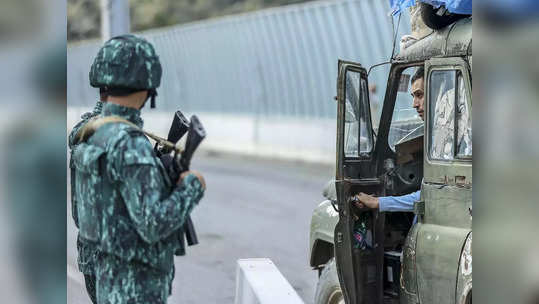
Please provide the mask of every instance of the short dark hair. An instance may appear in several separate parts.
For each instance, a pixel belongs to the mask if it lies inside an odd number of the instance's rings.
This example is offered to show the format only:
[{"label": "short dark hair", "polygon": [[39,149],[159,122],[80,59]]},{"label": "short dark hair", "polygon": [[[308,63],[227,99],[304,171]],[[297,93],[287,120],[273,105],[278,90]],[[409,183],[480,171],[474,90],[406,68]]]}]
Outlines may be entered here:
[{"label": "short dark hair", "polygon": [[423,78],[424,78],[424,68],[423,66],[419,66],[416,71],[412,77],[411,80],[412,85],[416,80]]}]

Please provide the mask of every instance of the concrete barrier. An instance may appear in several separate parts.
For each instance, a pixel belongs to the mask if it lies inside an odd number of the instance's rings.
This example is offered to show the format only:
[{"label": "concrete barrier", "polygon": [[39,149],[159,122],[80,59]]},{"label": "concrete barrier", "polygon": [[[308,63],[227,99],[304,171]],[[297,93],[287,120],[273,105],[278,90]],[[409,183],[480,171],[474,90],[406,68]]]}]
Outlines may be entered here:
[{"label": "concrete barrier", "polygon": [[[269,117],[257,117],[250,115],[207,113],[196,113],[204,125],[207,132],[207,137],[200,147],[201,151],[230,153],[241,155],[315,163],[331,164],[335,163],[335,145],[336,123],[335,119],[317,119],[281,117],[277,116]],[[173,113],[144,109],[142,115],[145,121],[144,129],[164,136],[168,133]],[[67,130],[70,131],[72,126],[79,120],[81,114],[92,109],[82,107],[67,107]],[[188,118],[191,113],[184,113]]]},{"label": "concrete barrier", "polygon": [[253,258],[249,259],[239,259],[237,262],[236,286],[235,299],[235,304],[305,304],[296,292],[270,259],[264,258]]}]

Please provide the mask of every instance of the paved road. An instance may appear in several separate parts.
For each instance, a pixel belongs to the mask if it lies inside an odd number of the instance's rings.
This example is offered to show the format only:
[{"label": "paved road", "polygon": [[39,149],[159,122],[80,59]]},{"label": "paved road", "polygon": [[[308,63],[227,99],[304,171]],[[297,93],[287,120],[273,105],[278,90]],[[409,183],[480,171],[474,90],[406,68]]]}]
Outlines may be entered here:
[{"label": "paved road", "polygon": [[[172,295],[168,303],[234,303],[236,260],[240,258],[266,257],[272,260],[306,303],[312,303],[317,279],[317,274],[308,266],[308,239],[311,211],[322,199],[321,192],[324,185],[334,172],[332,168],[321,166],[213,155],[195,159],[192,167],[200,171],[205,175],[208,189],[201,203],[193,213],[193,219],[197,227],[200,244],[189,249],[187,257],[177,257],[175,261],[177,272]],[[90,303],[86,296],[83,281],[76,267],[75,228],[70,216],[70,206],[68,206],[68,303],[75,304]]]}]

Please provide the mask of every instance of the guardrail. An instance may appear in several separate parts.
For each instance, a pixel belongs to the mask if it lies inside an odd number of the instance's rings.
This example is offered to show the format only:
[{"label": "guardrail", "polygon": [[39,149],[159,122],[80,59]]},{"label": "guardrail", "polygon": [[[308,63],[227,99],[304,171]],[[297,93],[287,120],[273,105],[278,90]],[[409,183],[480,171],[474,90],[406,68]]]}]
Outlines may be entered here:
[{"label": "guardrail", "polygon": [[241,259],[237,261],[236,289],[235,296],[235,304],[305,304],[296,292],[270,259],[264,258],[253,258],[249,259]]}]

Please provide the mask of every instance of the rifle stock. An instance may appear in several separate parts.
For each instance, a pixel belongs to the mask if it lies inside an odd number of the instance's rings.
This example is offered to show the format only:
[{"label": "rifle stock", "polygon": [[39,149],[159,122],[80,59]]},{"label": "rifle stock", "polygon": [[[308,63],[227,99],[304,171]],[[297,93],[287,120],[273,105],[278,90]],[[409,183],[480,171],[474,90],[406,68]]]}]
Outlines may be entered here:
[{"label": "rifle stock", "polygon": [[185,149],[182,153],[181,157],[179,161],[180,167],[182,172],[189,170],[191,160],[194,153],[206,135],[205,129],[196,115],[192,115],[190,120],[189,129],[185,146]]},{"label": "rifle stock", "polygon": [[[172,123],[168,132],[167,141],[171,142],[175,144],[186,134],[189,129],[189,121],[185,117],[181,111],[176,111],[174,115]],[[162,147],[158,148],[158,144],[157,142],[154,148],[157,155],[160,157],[173,151],[167,147]]]},{"label": "rifle stock", "polygon": [[[206,135],[205,129],[196,115],[192,115],[189,122],[180,111],[176,111],[169,131],[167,140],[176,144],[187,132],[187,137],[184,151],[181,154],[179,160],[176,153],[173,158],[170,154],[171,150],[161,148],[157,150],[157,144],[155,148],[169,174],[172,181],[177,181],[181,173],[189,170],[191,160],[194,153]],[[179,240],[183,244],[186,239],[188,246],[199,244],[194,225],[189,214],[181,229],[179,236]]]},{"label": "rifle stock", "polygon": [[185,117],[181,111],[176,111],[173,120],[171,127],[168,134],[167,140],[171,142],[175,143],[182,138],[185,133],[189,130],[189,122],[186,117]]}]

